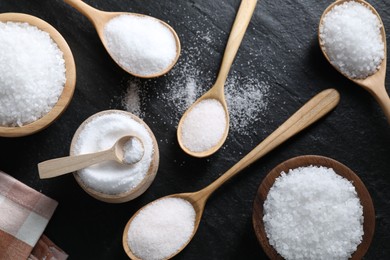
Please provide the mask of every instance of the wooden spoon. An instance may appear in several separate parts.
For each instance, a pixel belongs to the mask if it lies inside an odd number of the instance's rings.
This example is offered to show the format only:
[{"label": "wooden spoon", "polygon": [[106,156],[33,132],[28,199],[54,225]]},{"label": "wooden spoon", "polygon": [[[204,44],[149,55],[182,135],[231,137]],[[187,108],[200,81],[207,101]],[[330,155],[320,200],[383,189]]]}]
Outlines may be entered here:
[{"label": "wooden spoon", "polygon": [[[310,100],[284,123],[262,142],[224,174],[208,186],[199,191],[190,193],[183,193],[170,195],[162,198],[180,198],[186,200],[192,204],[196,213],[195,225],[192,236],[185,244],[185,245],[176,252],[172,257],[180,252],[190,241],[195,234],[200,222],[206,202],[210,195],[222,185],[236,175],[242,170],[281,144],[313,123],[331,111],[338,103],[340,98],[338,92],[333,89],[328,89],[318,94]],[[127,237],[128,231],[133,219],[142,209],[141,207],[128,222],[125,227],[122,241],[124,249],[128,256],[132,259],[139,259],[130,249],[127,242]]]},{"label": "wooden spoon", "polygon": [[110,160],[125,164],[134,164],[141,160],[143,156],[143,150],[141,156],[137,156],[134,160],[130,162],[125,159],[125,155],[130,151],[126,151],[126,144],[133,139],[135,139],[142,144],[142,141],[138,137],[132,136],[123,136],[115,142],[115,144],[109,149],[102,151],[94,153],[85,154],[74,156],[70,156],[53,159],[42,162],[38,164],[39,175],[41,179],[43,179],[55,177],[79,170],[95,164]]},{"label": "wooden spoon", "polygon": [[[101,11],[90,6],[80,0],[63,0],[67,3],[76,9],[90,20],[94,26],[105,48],[109,54],[118,65],[124,70],[130,74],[137,77],[144,78],[152,78],[160,76],[166,73],[171,70],[176,63],[179,57],[181,51],[181,47],[179,38],[177,34],[173,28],[165,22],[154,17],[149,16],[141,14],[125,12],[109,12]],[[171,65],[164,70],[158,73],[149,75],[140,75],[130,71],[116,61],[109,48],[108,47],[106,39],[105,40],[104,29],[105,25],[112,19],[116,17],[122,15],[129,15],[141,17],[149,17],[153,19],[157,20],[164,26],[170,30],[175,39],[176,43],[176,56]]]},{"label": "wooden spoon", "polygon": [[353,171],[343,164],[333,159],[321,156],[309,155],[304,156],[299,156],[288,160],[275,167],[263,180],[259,187],[254,201],[252,218],[254,230],[258,240],[267,256],[271,259],[283,259],[269,243],[265,230],[263,220],[263,205],[270,189],[273,185],[277,177],[281,176],[281,172],[287,172],[291,169],[294,169],[300,167],[306,167],[311,165],[318,166],[322,166],[334,169],[337,174],[352,182],[355,188],[363,208],[363,216],[364,220],[363,225],[364,234],[361,242],[358,246],[356,250],[352,255],[351,259],[362,259],[370,245],[374,234],[375,226],[375,211],[371,197],[367,189],[361,180]]},{"label": "wooden spoon", "polygon": [[[227,43],[219,73],[216,81],[212,88],[199,98],[183,115],[178,125],[177,136],[179,145],[186,153],[195,157],[206,157],[216,152],[223,144],[227,138],[229,127],[229,115],[224,93],[224,87],[229,71],[243,38],[256,6],[257,0],[242,0],[236,17]],[[188,114],[197,104],[206,99],[214,99],[220,102],[225,111],[226,120],[226,124],[224,133],[220,140],[216,145],[205,151],[199,152],[193,152],[184,145],[182,139],[182,125]],[[211,129],[205,129],[205,131],[214,131]]]},{"label": "wooden spoon", "polygon": [[[353,0],[356,2],[364,5],[370,9],[378,18],[381,24],[381,34],[385,49],[384,48],[385,53],[384,58],[380,66],[379,70],[372,75],[364,79],[357,79],[349,77],[340,71],[337,67],[333,65],[322,43],[320,36],[320,29],[318,29],[318,38],[320,45],[322,51],[327,60],[331,63],[333,67],[346,77],[352,81],[359,85],[368,91],[377,101],[381,107],[390,124],[390,99],[385,87],[385,83],[386,69],[387,59],[386,36],[384,26],[379,14],[377,12],[374,7],[367,2],[362,0]],[[320,21],[320,28],[324,18],[326,14],[336,6],[345,3],[351,0],[336,0],[335,2],[328,6],[322,15]]]},{"label": "wooden spoon", "polygon": [[76,68],[73,55],[71,50],[65,39],[62,36],[55,28],[45,21],[37,17],[31,15],[20,13],[4,13],[0,15],[0,22],[10,22],[27,23],[30,25],[35,26],[41,30],[47,32],[62,52],[65,63],[66,73],[65,71],[66,81],[63,90],[57,102],[51,110],[47,114],[33,122],[19,127],[0,126],[0,137],[20,137],[34,134],[46,128],[50,125],[57,119],[58,119],[68,106],[73,96],[76,83]]}]

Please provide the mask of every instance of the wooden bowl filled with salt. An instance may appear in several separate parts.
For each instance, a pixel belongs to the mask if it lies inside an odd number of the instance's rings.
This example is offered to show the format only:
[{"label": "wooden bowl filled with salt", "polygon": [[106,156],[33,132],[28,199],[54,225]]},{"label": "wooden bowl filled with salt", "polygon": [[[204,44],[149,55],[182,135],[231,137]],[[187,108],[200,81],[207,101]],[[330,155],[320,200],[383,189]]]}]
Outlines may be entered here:
[{"label": "wooden bowl filled with salt", "polygon": [[367,251],[373,238],[375,227],[375,213],[370,194],[358,176],[348,167],[333,159],[320,156],[308,155],[293,158],[278,165],[265,177],[260,186],[255,197],[252,220],[256,236],[264,251],[270,259],[361,259]]},{"label": "wooden bowl filled with salt", "polygon": [[0,137],[19,137],[33,134],[47,127],[61,115],[69,104],[74,92],[76,81],[76,70],[73,55],[66,41],[56,29],[46,22],[34,16],[20,13],[2,13],[0,17],[0,43],[1,55],[0,72],[2,76],[0,80]]}]

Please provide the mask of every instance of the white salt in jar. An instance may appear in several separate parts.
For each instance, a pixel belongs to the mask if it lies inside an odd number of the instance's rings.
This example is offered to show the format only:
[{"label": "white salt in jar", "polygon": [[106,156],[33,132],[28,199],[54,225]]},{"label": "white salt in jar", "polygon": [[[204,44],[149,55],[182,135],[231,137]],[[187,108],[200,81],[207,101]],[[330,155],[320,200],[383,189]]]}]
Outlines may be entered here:
[{"label": "white salt in jar", "polygon": [[76,155],[96,152],[108,149],[121,137],[127,135],[134,135],[141,139],[144,149],[144,153],[142,159],[137,163],[128,165],[119,163],[115,161],[110,161],[102,162],[75,172],[74,176],[78,183],[88,194],[97,199],[105,202],[116,203],[126,202],[140,196],[151,184],[154,179],[157,172],[159,161],[159,152],[157,142],[151,130],[142,120],[131,113],[119,110],[107,110],[98,113],[90,117],[82,123],[76,132],[72,140],[70,151],[70,155]]}]

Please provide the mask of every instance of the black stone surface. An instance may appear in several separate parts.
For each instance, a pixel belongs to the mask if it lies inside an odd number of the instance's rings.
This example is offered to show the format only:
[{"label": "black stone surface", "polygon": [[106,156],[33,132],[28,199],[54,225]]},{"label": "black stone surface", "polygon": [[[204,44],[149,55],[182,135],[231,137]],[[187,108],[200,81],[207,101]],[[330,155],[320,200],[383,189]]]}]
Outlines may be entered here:
[{"label": "black stone surface", "polygon": [[[376,225],[375,236],[365,259],[390,259],[390,219],[390,128],[381,110],[369,93],[346,79],[328,64],[320,51],[317,40],[317,28],[321,14],[332,1],[313,1],[281,0],[259,1],[251,22],[232,68],[242,75],[255,75],[258,79],[268,81],[272,95],[268,109],[246,135],[231,133],[223,148],[208,159],[196,159],[183,154],[176,141],[176,122],[171,122],[167,115],[171,113],[157,96],[151,95],[144,119],[154,132],[159,142],[161,160],[158,174],[150,188],[141,196],[133,201],[121,204],[107,204],[92,198],[81,189],[71,175],[41,181],[38,176],[37,163],[53,158],[67,155],[72,136],[80,124],[88,117],[100,111],[113,108],[123,109],[119,98],[125,94],[127,81],[134,78],[120,69],[110,58],[103,47],[92,24],[76,10],[59,0],[0,0],[0,12],[20,12],[34,15],[52,24],[65,38],[73,51],[77,68],[77,87],[71,103],[63,115],[48,128],[31,136],[16,138],[0,138],[1,156],[0,169],[26,184],[58,201],[59,205],[45,232],[52,240],[69,254],[71,259],[127,259],[121,243],[124,226],[129,218],[142,206],[162,196],[179,192],[195,191],[207,185],[223,173],[282,123],[310,98],[322,90],[333,87],[341,93],[341,101],[337,108],[327,116],[264,157],[216,192],[209,200],[197,233],[188,246],[175,259],[263,259],[267,257],[256,240],[251,221],[253,200],[258,187],[265,175],[280,162],[299,155],[314,154],[331,157],[345,164],[358,174],[366,185],[373,199],[376,212]],[[179,1],[167,0],[88,0],[89,4],[106,11],[128,11],[151,15],[168,22],[177,32],[181,40],[183,52],[179,62],[186,59],[186,50],[195,46],[194,36],[198,32],[211,31],[212,42],[204,45],[213,50],[213,54],[200,50],[199,70],[216,76],[230,29],[240,2],[236,0],[210,1],[198,0]],[[386,28],[390,28],[390,5],[388,1],[370,0],[381,16]],[[150,83],[154,88],[163,88],[172,77],[168,74]],[[252,60],[254,68],[245,65]],[[390,78],[385,81],[390,87]]]}]

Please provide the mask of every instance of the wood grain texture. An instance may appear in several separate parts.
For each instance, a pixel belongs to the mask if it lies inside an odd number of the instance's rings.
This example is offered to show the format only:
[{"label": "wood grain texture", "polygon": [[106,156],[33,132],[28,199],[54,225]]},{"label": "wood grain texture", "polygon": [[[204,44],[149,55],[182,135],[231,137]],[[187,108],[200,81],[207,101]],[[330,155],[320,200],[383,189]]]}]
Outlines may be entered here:
[{"label": "wood grain texture", "polygon": [[39,119],[31,123],[18,127],[8,127],[0,126],[0,136],[5,137],[19,137],[33,134],[44,129],[54,122],[64,111],[67,107],[72,99],[76,83],[76,68],[73,55],[67,43],[60,33],[55,28],[45,21],[37,17],[31,15],[20,13],[4,13],[0,15],[0,21],[3,22],[9,21],[16,22],[26,22],[31,25],[35,26],[43,31],[47,32],[63,53],[63,57],[65,61],[66,75],[66,80],[63,91],[54,107],[45,115]]},{"label": "wood grain texture", "polygon": [[287,173],[291,169],[308,166],[322,166],[335,169],[334,170],[337,174],[352,182],[357,192],[357,194],[363,207],[363,213],[364,221],[363,228],[364,232],[363,239],[361,243],[350,259],[361,259],[366,253],[370,245],[374,235],[375,227],[375,211],[371,197],[367,189],[361,180],[353,171],[343,164],[333,159],[327,157],[312,155],[305,155],[292,158],[280,164],[270,171],[264,179],[259,187],[254,200],[252,220],[255,233],[260,244],[270,259],[283,259],[269,243],[264,227],[263,218],[263,204],[267,197],[269,191],[276,179],[283,172]]}]

